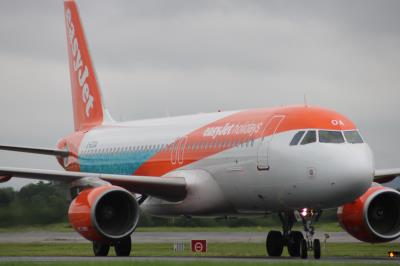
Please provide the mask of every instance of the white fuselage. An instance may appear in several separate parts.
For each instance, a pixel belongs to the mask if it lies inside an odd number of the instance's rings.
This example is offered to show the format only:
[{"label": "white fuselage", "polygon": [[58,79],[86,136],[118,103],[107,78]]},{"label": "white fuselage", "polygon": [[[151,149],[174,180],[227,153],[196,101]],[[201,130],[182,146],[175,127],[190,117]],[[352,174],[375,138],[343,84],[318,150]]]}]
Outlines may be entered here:
[{"label": "white fuselage", "polygon": [[[80,171],[131,175],[132,174],[163,176],[183,176],[187,183],[188,196],[181,202],[169,202],[150,197],[141,206],[154,215],[225,215],[266,213],[275,211],[300,209],[305,207],[320,208],[336,207],[353,200],[365,192],[371,185],[374,166],[371,150],[366,143],[320,143],[317,138],[315,142],[304,145],[289,145],[294,135],[301,130],[319,130],[316,126],[278,131],[292,113],[281,110],[278,115],[274,114],[262,119],[234,120],[242,112],[229,112],[147,120],[115,124],[93,129],[86,133],[79,147],[79,157]],[[232,139],[232,132],[236,132],[237,141],[223,141],[227,138]],[[221,120],[219,129],[214,124]],[[267,134],[267,129],[273,133]]]}]

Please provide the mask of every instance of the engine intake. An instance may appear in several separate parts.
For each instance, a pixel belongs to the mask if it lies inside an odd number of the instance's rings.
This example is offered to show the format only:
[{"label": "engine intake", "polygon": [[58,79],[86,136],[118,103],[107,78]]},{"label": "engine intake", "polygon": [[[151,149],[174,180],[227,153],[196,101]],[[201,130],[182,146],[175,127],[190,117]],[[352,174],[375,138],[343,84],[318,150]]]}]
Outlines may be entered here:
[{"label": "engine intake", "polygon": [[338,215],[339,221],[342,226],[349,234],[362,241],[373,243],[392,241],[400,236],[400,193],[393,189],[381,186],[373,186],[363,195],[353,202],[344,205],[338,209]]},{"label": "engine intake", "polygon": [[69,220],[77,232],[90,241],[109,241],[118,240],[131,235],[136,228],[139,218],[139,207],[137,201],[131,193],[120,187],[107,185],[82,191],[71,203],[69,210]]}]

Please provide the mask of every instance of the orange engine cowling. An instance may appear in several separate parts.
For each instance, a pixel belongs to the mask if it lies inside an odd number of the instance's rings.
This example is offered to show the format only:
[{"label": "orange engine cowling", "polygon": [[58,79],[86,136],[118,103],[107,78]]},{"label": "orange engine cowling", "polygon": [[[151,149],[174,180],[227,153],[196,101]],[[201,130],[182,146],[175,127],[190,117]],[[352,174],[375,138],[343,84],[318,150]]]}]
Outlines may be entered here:
[{"label": "orange engine cowling", "polygon": [[110,242],[124,238],[132,234],[136,227],[139,219],[139,206],[134,196],[126,190],[117,186],[106,185],[82,191],[72,202],[68,212],[69,220],[74,229],[84,237],[90,241],[105,242]]},{"label": "orange engine cowling", "polygon": [[341,206],[338,210],[338,218],[341,225],[349,234],[358,239],[365,242],[375,243],[392,241],[400,236],[400,193],[396,190],[378,185],[374,185],[364,194],[353,202]]}]

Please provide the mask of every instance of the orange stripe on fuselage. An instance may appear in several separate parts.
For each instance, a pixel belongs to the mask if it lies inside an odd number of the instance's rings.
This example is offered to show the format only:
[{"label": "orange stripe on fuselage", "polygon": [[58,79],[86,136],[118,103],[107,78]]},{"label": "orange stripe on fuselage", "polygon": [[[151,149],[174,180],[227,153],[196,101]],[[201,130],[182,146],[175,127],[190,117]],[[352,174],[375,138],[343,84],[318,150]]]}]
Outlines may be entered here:
[{"label": "orange stripe on fuselage", "polygon": [[[216,154],[228,149],[232,148],[238,144],[269,136],[274,133],[278,133],[292,130],[309,128],[333,130],[346,130],[355,129],[355,125],[347,118],[333,111],[321,108],[313,107],[284,107],[280,108],[251,110],[239,112],[216,121],[200,128],[180,138],[169,146],[170,148],[161,151],[154,156],[137,169],[134,174],[141,175],[161,176],[169,172]],[[213,148],[202,148],[188,149],[187,147],[200,144],[204,146],[205,142]],[[282,116],[286,117],[282,121],[271,119],[275,116]],[[273,125],[278,121],[279,125]],[[220,145],[221,143],[230,145]]]}]

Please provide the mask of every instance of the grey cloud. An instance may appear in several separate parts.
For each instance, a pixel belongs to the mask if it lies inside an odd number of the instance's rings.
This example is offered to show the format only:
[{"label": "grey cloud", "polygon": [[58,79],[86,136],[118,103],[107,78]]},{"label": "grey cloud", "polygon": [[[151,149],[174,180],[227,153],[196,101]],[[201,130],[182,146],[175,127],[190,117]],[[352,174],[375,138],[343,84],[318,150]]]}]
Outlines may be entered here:
[{"label": "grey cloud", "polygon": [[[168,112],[174,115],[213,111],[294,104],[301,104],[306,92],[309,103],[334,109],[348,116],[355,121],[374,150],[378,168],[400,166],[399,147],[400,118],[397,105],[400,94],[400,79],[398,73],[400,66],[400,30],[399,1],[343,1],[222,1],[96,1],[83,0],[77,1],[105,99],[113,116],[126,120],[164,116]],[[0,112],[0,143],[54,147],[58,139],[73,130],[63,6],[62,1],[47,0],[39,1],[3,0],[0,4]],[[0,165],[27,166],[60,169],[53,158],[40,158],[0,152]]]}]

